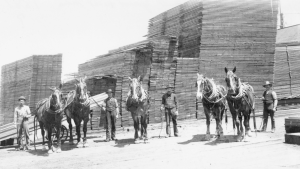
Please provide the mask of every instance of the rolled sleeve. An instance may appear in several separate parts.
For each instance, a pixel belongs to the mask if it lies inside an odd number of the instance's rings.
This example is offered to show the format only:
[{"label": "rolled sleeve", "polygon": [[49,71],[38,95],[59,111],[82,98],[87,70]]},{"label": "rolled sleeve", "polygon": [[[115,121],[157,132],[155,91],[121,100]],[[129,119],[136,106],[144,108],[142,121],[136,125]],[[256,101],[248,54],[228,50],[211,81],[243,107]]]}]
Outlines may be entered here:
[{"label": "rolled sleeve", "polygon": [[277,100],[277,96],[276,92],[273,91],[272,94],[273,100]]}]

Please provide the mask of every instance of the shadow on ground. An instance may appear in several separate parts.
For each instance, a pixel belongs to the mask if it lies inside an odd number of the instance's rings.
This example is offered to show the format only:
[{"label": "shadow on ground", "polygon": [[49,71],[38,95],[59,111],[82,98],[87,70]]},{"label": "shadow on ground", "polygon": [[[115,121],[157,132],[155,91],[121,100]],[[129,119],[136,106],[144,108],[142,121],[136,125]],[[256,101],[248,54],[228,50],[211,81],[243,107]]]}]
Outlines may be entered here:
[{"label": "shadow on ground", "polygon": [[134,139],[130,138],[128,139],[123,139],[115,141],[116,145],[113,147],[123,148],[130,145],[131,144],[135,144],[134,141]]},{"label": "shadow on ground", "polygon": [[192,139],[182,142],[177,143],[180,144],[184,145],[189,144],[195,142],[208,142],[204,145],[213,145],[211,146],[223,143],[227,143],[236,142],[236,136],[232,135],[228,135],[224,136],[223,137],[222,139],[216,138],[215,135],[211,135],[210,139],[211,140],[207,141],[205,137],[207,135],[203,134],[199,134],[201,135],[194,135]]}]

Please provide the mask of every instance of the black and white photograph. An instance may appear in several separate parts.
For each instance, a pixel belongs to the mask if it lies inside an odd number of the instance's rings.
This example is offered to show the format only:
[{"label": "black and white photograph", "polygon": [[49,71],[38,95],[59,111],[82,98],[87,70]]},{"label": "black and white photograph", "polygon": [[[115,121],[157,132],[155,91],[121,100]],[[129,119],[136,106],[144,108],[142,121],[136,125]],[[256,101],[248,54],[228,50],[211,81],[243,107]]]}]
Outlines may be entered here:
[{"label": "black and white photograph", "polygon": [[0,169],[7,169],[179,169],[300,169],[300,0],[0,0],[0,65],[1,69],[0,88]]}]

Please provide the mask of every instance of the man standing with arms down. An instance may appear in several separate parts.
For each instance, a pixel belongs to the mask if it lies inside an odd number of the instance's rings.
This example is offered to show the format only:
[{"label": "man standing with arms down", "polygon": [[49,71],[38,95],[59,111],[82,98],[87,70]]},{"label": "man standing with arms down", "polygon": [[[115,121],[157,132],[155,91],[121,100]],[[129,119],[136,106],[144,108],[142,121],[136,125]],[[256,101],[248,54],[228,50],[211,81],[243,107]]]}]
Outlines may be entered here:
[{"label": "man standing with arms down", "polygon": [[104,141],[108,142],[112,140],[116,140],[115,132],[116,130],[116,119],[118,118],[119,112],[119,107],[116,99],[114,97],[113,99],[112,90],[110,89],[108,89],[107,94],[108,94],[108,98],[104,100],[105,106],[105,108],[103,107],[105,109],[106,113],[106,140]]},{"label": "man standing with arms down", "polygon": [[167,137],[169,137],[171,136],[170,127],[170,122],[172,119],[173,125],[175,138],[179,136],[177,126],[177,119],[178,113],[177,100],[176,96],[172,91],[172,87],[169,85],[167,88],[167,93],[166,93],[162,96],[162,100],[161,111],[165,110],[166,125],[166,129]]},{"label": "man standing with arms down", "polygon": [[[14,123],[17,124],[18,134],[17,143],[18,141],[18,147],[15,149],[19,150],[21,149],[28,150],[30,149],[30,145],[29,140],[30,142],[29,135],[28,120],[31,116],[30,108],[29,107],[25,105],[26,98],[23,96],[22,96],[17,100],[19,101],[19,105],[15,108],[14,115]],[[22,144],[21,146],[21,142],[23,131],[24,129],[25,138],[26,142],[26,146],[24,148]]]},{"label": "man standing with arms down", "polygon": [[271,121],[272,133],[276,132],[275,131],[275,122],[274,115],[277,109],[277,104],[278,102],[276,92],[271,89],[273,84],[268,81],[266,81],[265,85],[262,86],[266,88],[266,89],[264,93],[263,94],[263,101],[264,105],[263,114],[264,119],[263,122],[263,126],[262,131],[265,132],[267,127],[268,120],[268,116],[270,115]]}]

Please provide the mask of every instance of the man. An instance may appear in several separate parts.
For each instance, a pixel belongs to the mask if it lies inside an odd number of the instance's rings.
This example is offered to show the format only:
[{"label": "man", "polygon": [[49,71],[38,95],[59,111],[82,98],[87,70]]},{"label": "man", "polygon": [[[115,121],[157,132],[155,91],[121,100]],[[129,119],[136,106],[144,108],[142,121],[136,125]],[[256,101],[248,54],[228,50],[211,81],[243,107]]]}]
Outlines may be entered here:
[{"label": "man", "polygon": [[169,137],[171,136],[170,127],[170,122],[172,119],[173,125],[175,138],[179,136],[177,126],[177,119],[178,113],[177,100],[176,96],[172,91],[172,87],[169,85],[167,88],[167,93],[166,93],[162,96],[162,100],[161,111],[165,110],[166,125],[166,129],[167,137]]},{"label": "man", "polygon": [[264,120],[263,121],[263,126],[262,131],[265,132],[267,127],[268,119],[269,114],[271,118],[271,120],[272,133],[276,132],[275,131],[275,124],[274,115],[277,109],[277,104],[278,102],[276,92],[271,89],[273,84],[268,81],[266,81],[265,85],[262,86],[266,88],[266,89],[264,93],[263,94],[263,104],[264,102],[263,116]]},{"label": "man", "polygon": [[[23,96],[22,96],[17,100],[19,101],[19,105],[15,108],[14,115],[14,122],[17,126],[18,132],[18,139],[17,137],[18,147],[15,149],[18,150],[22,149],[27,150],[25,149],[29,150],[30,149],[29,136],[28,120],[31,116],[30,108],[29,107],[25,105],[26,98]],[[24,148],[22,144],[21,146],[21,141],[23,132],[24,129],[26,144]]]},{"label": "man", "polygon": [[108,94],[108,98],[104,100],[105,108],[103,106],[103,108],[106,112],[106,140],[104,141],[108,142],[112,140],[116,140],[115,132],[116,130],[116,119],[118,118],[119,112],[119,107],[116,99],[114,97],[113,99],[112,90],[110,89],[108,89],[107,94]]}]

